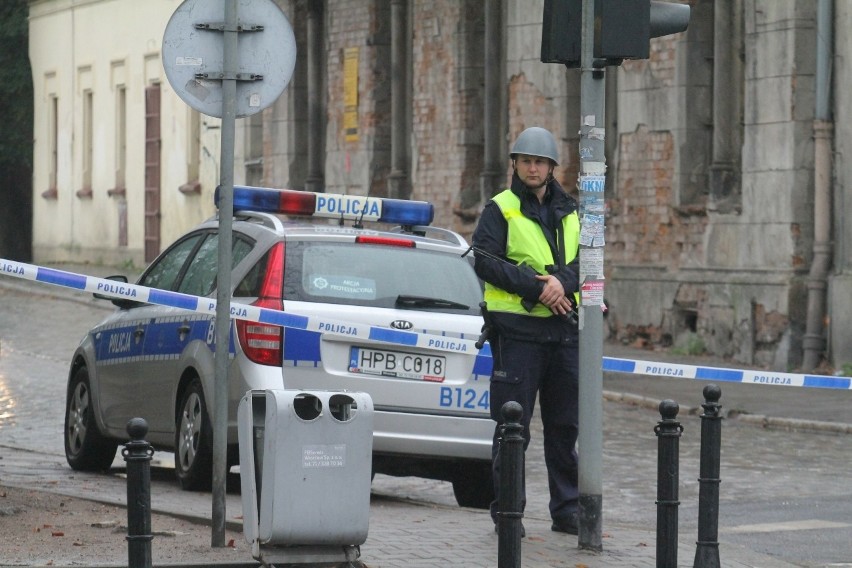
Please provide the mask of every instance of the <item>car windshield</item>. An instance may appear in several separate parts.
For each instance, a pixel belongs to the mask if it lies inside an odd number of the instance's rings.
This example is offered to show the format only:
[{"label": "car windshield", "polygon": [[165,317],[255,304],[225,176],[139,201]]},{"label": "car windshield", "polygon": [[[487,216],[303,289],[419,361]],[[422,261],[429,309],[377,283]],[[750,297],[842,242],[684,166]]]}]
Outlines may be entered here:
[{"label": "car windshield", "polygon": [[432,252],[419,249],[346,243],[287,242],[284,299],[312,302],[460,313],[478,314],[482,295],[480,283],[469,261],[459,255]]}]

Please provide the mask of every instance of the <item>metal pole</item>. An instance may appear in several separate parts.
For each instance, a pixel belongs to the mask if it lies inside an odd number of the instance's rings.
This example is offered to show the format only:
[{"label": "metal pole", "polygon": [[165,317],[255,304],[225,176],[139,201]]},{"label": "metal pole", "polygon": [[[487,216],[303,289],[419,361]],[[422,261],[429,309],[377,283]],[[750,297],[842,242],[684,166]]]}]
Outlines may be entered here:
[{"label": "metal pole", "polygon": [[604,199],[605,161],[604,139],[605,127],[604,116],[605,94],[604,68],[595,68],[593,57],[594,33],[594,0],[583,0],[582,13],[581,87],[580,174],[580,205],[581,227],[580,268],[581,295],[579,324],[580,332],[579,430],[578,441],[581,453],[579,461],[579,520],[578,548],[602,551],[602,422],[603,293]]},{"label": "metal pole", "polygon": [[[483,110],[483,130],[484,134],[483,153],[483,169],[480,175],[480,191],[479,200],[483,205],[505,186],[505,160],[501,154],[502,143],[500,137],[503,127],[501,123],[501,93],[502,83],[501,70],[503,37],[501,24],[502,2],[497,0],[485,2],[484,10],[485,28],[485,47]],[[463,206],[469,206],[466,202]]]},{"label": "metal pole", "polygon": [[407,174],[408,166],[407,106],[408,90],[408,9],[406,0],[391,0],[391,169],[388,178],[389,197],[408,200],[411,192]]},{"label": "metal pole", "polygon": [[678,507],[680,503],[678,499],[679,471],[679,440],[684,429],[676,419],[679,409],[678,404],[671,400],[663,400],[658,407],[662,418],[654,430],[658,438],[657,516],[656,568],[677,568],[678,540]]},{"label": "metal pole", "polygon": [[698,525],[698,539],[694,564],[694,568],[720,568],[718,532],[719,493],[720,473],[721,420],[719,400],[721,396],[721,390],[717,385],[711,384],[702,389],[705,401],[702,405],[704,412],[701,416],[701,434]]},{"label": "metal pole", "polygon": [[500,482],[497,517],[498,529],[498,568],[520,568],[521,564],[522,500],[522,490],[524,467],[524,450],[523,427],[520,423],[523,413],[521,405],[513,400],[501,406],[501,412],[504,422],[502,426],[499,446]]},{"label": "metal pole", "polygon": [[307,109],[307,174],[305,182],[305,190],[311,192],[325,192],[323,170],[324,158],[322,133],[325,127],[323,119],[322,66],[322,61],[324,57],[322,27],[324,2],[307,2],[307,9]]},{"label": "metal pole", "polygon": [[225,523],[225,504],[227,471],[228,373],[230,334],[230,299],[231,285],[233,194],[233,167],[236,109],[236,77],[238,66],[237,0],[224,0],[225,21],[223,39],[223,98],[219,201],[217,298],[216,323],[215,376],[213,422],[212,524],[211,547],[222,547],[226,546]]},{"label": "metal pole", "polygon": [[131,441],[125,444],[122,454],[127,465],[127,506],[128,526],[126,539],[128,543],[128,568],[152,568],[152,555],[151,542],[153,537],[151,530],[150,481],[150,463],[153,451],[149,443],[144,440],[148,430],[147,422],[141,418],[133,418],[125,425]]}]

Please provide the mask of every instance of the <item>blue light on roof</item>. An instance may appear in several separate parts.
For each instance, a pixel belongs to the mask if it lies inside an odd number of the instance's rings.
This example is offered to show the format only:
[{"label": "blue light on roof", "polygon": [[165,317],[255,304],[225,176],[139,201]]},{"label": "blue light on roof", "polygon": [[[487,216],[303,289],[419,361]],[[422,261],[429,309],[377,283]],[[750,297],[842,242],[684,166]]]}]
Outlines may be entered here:
[{"label": "blue light on roof", "polygon": [[400,224],[401,225],[430,225],[434,216],[434,208],[432,204],[427,202],[390,199],[383,199],[383,205],[382,216],[379,220],[383,222]]}]

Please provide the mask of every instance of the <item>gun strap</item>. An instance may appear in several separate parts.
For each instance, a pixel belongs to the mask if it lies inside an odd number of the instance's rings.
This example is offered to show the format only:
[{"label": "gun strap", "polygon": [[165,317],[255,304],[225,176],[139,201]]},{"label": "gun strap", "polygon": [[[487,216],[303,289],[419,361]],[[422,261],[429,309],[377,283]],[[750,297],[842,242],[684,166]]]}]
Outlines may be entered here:
[{"label": "gun strap", "polygon": [[561,219],[556,221],[556,257],[554,260],[557,264],[557,268],[561,270],[566,264],[565,260],[564,239],[564,227]]}]

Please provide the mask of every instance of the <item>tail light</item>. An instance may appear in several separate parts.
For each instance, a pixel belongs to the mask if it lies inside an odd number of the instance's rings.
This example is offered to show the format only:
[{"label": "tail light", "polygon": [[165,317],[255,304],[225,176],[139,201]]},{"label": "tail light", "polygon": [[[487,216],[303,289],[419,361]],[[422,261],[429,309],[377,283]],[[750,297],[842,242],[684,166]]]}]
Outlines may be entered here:
[{"label": "tail light", "polygon": [[[245,355],[254,363],[272,366],[281,366],[283,357],[283,327],[256,322],[236,320],[236,328],[239,341]],[[257,294],[258,298],[252,305],[279,310],[283,308],[282,294],[283,286],[284,260],[284,243],[278,243],[272,247],[267,255],[265,271]]]}]

